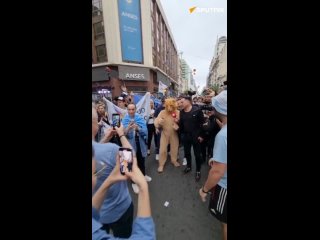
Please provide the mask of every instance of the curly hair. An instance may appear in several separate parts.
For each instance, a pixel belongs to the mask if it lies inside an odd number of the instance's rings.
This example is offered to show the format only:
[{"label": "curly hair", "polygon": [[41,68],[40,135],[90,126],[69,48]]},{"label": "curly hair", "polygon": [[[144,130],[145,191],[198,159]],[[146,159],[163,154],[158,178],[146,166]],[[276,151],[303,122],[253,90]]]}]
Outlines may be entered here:
[{"label": "curly hair", "polygon": [[175,99],[173,98],[167,98],[165,101],[165,110],[169,112],[173,112],[177,110],[177,103]]}]

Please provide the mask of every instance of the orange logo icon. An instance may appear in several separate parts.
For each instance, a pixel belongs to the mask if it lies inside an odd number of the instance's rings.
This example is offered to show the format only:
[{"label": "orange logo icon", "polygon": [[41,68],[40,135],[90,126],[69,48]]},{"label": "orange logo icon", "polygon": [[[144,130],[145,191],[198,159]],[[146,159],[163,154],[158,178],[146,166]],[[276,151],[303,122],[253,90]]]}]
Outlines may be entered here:
[{"label": "orange logo icon", "polygon": [[189,12],[191,13],[197,8],[195,7],[191,7],[190,9],[189,7]]}]

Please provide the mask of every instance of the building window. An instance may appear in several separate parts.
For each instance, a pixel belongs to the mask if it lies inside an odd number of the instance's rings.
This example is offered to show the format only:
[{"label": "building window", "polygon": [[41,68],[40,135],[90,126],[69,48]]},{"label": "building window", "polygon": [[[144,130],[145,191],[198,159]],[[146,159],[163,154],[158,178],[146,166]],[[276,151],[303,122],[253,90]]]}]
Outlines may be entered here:
[{"label": "building window", "polygon": [[154,5],[153,0],[150,0],[151,16],[153,13],[153,9]]},{"label": "building window", "polygon": [[156,56],[154,52],[153,55],[153,66],[156,66]]},{"label": "building window", "polygon": [[157,51],[159,54],[160,50],[160,43],[159,32],[159,28],[157,27],[156,35],[157,43]]},{"label": "building window", "polygon": [[151,16],[151,31],[153,34],[154,28],[153,18]]},{"label": "building window", "polygon": [[105,62],[107,61],[106,56],[106,49],[105,45],[98,45],[100,46],[96,46],[97,60],[99,62]]},{"label": "building window", "polygon": [[[164,62],[165,62],[164,55],[165,55],[163,49],[161,52],[161,61]],[[161,45],[162,47],[160,48],[164,49],[163,35],[161,35]]]},{"label": "building window", "polygon": [[157,26],[156,35],[157,40],[159,40],[159,28]]},{"label": "building window", "polygon": [[102,15],[102,1],[100,0],[92,0],[92,16],[98,16]]},{"label": "building window", "polygon": [[155,42],[154,37],[154,24],[152,16],[151,19],[151,29],[152,43],[152,47],[156,46],[155,45],[154,40]]},{"label": "building window", "polygon": [[160,11],[161,10],[157,9],[157,23],[160,24],[161,18]]},{"label": "building window", "polygon": [[155,14],[155,21],[157,27],[158,21],[158,11],[156,9]]},{"label": "building window", "polygon": [[93,23],[94,32],[95,40],[103,39],[105,38],[104,35],[104,29],[103,22],[99,22],[94,24]]}]

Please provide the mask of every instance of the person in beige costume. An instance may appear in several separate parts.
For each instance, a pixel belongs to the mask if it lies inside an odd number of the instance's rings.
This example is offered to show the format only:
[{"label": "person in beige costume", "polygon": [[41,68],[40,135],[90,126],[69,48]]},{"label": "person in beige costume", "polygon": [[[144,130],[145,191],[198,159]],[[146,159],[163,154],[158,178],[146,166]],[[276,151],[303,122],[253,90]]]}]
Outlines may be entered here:
[{"label": "person in beige costume", "polygon": [[177,132],[179,128],[178,124],[180,116],[180,112],[177,109],[177,105],[176,100],[172,98],[165,99],[165,109],[160,112],[158,116],[154,121],[155,128],[157,133],[162,130],[161,134],[160,143],[160,149],[159,156],[160,154],[158,172],[162,174],[165,163],[167,159],[167,147],[170,143],[170,154],[172,163],[175,167],[179,167],[180,165],[177,160],[178,156],[178,149],[179,145],[178,134]]}]

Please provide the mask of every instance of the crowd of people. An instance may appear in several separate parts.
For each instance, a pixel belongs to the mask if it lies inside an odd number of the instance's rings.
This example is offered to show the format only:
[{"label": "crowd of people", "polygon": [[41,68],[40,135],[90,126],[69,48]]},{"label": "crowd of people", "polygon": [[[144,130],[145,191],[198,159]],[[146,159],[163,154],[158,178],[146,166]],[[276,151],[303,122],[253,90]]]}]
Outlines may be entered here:
[{"label": "crowd of people", "polygon": [[[131,99],[123,95],[114,99],[117,106],[126,110],[126,114],[122,117],[120,127],[114,126],[107,113],[104,101],[93,103],[92,116],[93,171],[98,170],[93,175],[93,190],[92,205],[93,209],[92,222],[92,239],[111,239],[115,238],[130,239],[155,239],[155,227],[152,219],[149,199],[148,184],[153,179],[146,174],[145,161],[147,157],[151,155],[151,144],[153,139],[155,147],[155,161],[158,161],[158,173],[163,174],[169,154],[171,163],[177,168],[184,166],[183,173],[188,174],[194,169],[191,151],[192,147],[195,158],[195,181],[201,181],[201,164],[207,164],[211,167],[204,184],[199,191],[199,198],[204,202],[209,195],[209,212],[222,223],[223,238],[227,240],[227,90],[222,90],[217,96],[214,91],[207,89],[202,96],[192,98],[192,94],[186,94],[175,98],[165,97],[161,99],[161,105],[155,108],[152,99],[150,103],[150,114],[146,120],[136,112],[136,106]],[[125,174],[120,174],[119,151],[120,147],[132,149],[133,155],[133,166],[129,171],[126,167]],[[127,185],[128,180],[130,182],[134,193],[138,194],[138,208],[137,219],[133,221],[134,206]],[[179,156],[179,147],[183,147],[184,156]]]}]

